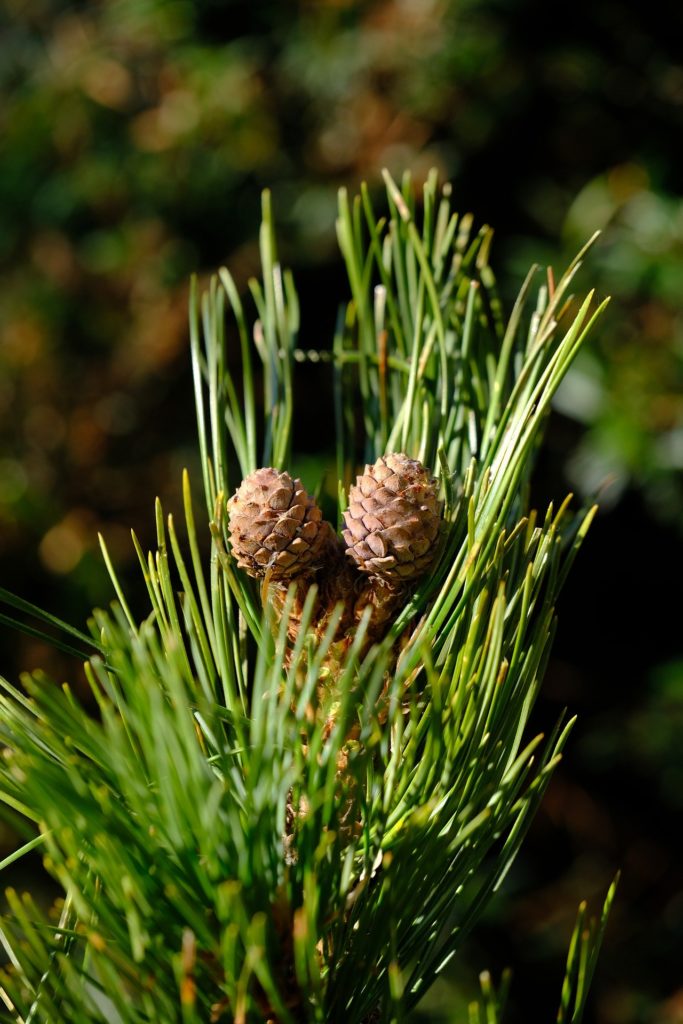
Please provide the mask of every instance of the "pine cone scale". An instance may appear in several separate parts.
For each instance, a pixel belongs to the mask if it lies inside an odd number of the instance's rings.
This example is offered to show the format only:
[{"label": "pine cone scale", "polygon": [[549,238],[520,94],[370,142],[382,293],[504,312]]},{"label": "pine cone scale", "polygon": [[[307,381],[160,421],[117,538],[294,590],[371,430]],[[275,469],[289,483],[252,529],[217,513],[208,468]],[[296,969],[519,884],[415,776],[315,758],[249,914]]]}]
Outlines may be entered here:
[{"label": "pine cone scale", "polygon": [[289,508],[291,497],[291,492],[287,489],[283,488],[276,491],[269,499],[268,504],[270,508],[276,511],[283,511]]},{"label": "pine cone scale", "polygon": [[379,485],[378,481],[374,480],[369,477],[365,477],[361,480],[360,487],[361,492],[364,497],[368,497],[376,490]]},{"label": "pine cone scale", "polygon": [[375,556],[379,558],[384,558],[387,554],[387,545],[381,533],[372,533],[368,535],[367,544]]},{"label": "pine cone scale", "polygon": [[275,563],[280,569],[284,570],[288,569],[296,563],[297,561],[296,555],[286,551],[282,551],[276,556]]}]

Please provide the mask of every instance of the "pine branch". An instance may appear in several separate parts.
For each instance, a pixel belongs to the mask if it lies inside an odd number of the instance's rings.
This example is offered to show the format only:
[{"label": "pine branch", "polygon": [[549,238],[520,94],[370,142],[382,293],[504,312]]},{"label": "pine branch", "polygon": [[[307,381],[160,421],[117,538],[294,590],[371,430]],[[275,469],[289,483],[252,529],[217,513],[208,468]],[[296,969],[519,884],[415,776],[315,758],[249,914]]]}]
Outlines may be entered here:
[{"label": "pine branch", "polygon": [[[551,289],[541,283],[534,303],[530,273],[505,327],[488,258],[492,233],[451,212],[449,188],[439,191],[433,174],[425,186],[419,215],[409,180],[400,188],[387,177],[388,218],[377,219],[365,188],[352,204],[342,191],[337,231],[352,295],[339,320],[331,358],[338,428],[337,453],[342,494],[361,455],[370,461],[398,447],[433,470],[444,498],[444,524],[433,569],[407,596],[385,638],[372,645],[370,605],[340,645],[341,604],[320,620],[321,587],[261,588],[238,568],[232,554],[225,506],[234,465],[246,476],[260,463],[284,470],[291,457],[298,304],[290,275],[278,265],[269,196],[264,197],[261,245],[263,280],[251,284],[253,320],[225,268],[201,298],[192,290],[190,333],[205,505],[199,516],[184,476],[184,531],[156,506],[157,548],[146,554],[134,538],[151,605],[148,619],[135,622],[109,559],[118,604],[93,616],[94,655],[86,666],[98,718],[69,691],[35,675],[22,691],[2,683],[0,799],[34,824],[46,866],[65,891],[63,917],[51,924],[29,900],[11,894],[0,934],[9,959],[0,984],[7,1020],[155,1022],[195,1021],[362,1022],[401,1020],[413,1008],[477,923],[513,863],[573,725],[561,723],[548,739],[528,734],[528,723],[552,644],[557,596],[595,510],[571,513],[568,501],[540,516],[528,507],[528,482],[552,396],[599,314],[591,298],[567,304],[577,260]],[[581,915],[570,951],[560,1019],[579,1022],[611,895],[600,925],[585,933]],[[484,976],[482,1004],[469,1019],[498,1021],[504,999]],[[363,437],[359,448],[353,414],[359,392],[363,403]],[[211,564],[201,564],[201,531],[211,531]],[[242,360],[239,376],[231,376],[233,337]]]}]

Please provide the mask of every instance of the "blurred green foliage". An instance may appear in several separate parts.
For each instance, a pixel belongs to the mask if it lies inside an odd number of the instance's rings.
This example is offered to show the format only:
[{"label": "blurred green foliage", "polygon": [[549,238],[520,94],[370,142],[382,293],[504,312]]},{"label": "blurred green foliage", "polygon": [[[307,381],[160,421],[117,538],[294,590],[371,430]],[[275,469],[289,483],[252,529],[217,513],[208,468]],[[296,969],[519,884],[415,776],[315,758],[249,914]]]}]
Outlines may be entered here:
[{"label": "blurred green foliage", "polygon": [[683,527],[683,309],[683,199],[656,191],[643,165],[632,164],[616,167],[587,184],[570,207],[564,231],[569,248],[592,227],[604,231],[594,261],[601,290],[615,297],[598,345],[578,363],[559,398],[558,407],[588,427],[568,462],[568,476],[585,494],[597,490],[608,480],[601,499],[613,504],[628,486],[640,487],[654,513]]},{"label": "blurred green foliage", "polygon": [[[517,268],[548,258],[557,265],[598,227],[604,230],[588,267],[591,285],[614,296],[599,337],[565,386],[550,435],[551,468],[585,493],[602,488],[601,501],[614,509],[589,554],[600,600],[567,626],[568,646],[587,649],[585,618],[595,619],[600,671],[571,685],[564,699],[588,717],[593,693],[610,694],[572,768],[581,777],[557,782],[546,811],[548,833],[561,827],[568,845],[595,837],[596,856],[545,880],[553,895],[532,913],[520,895],[535,879],[516,876],[509,881],[514,905],[475,964],[505,965],[510,941],[528,950],[533,977],[547,943],[565,944],[577,893],[601,888],[626,851],[624,933],[638,952],[628,959],[628,986],[617,980],[625,939],[611,963],[609,938],[596,988],[600,1024],[645,1020],[673,1024],[683,1016],[669,948],[683,935],[674,894],[682,880],[667,860],[682,851],[654,827],[657,813],[676,816],[678,699],[651,667],[678,657],[670,617],[651,605],[645,653],[632,665],[639,618],[607,626],[608,604],[621,592],[635,605],[650,600],[658,572],[634,557],[650,527],[634,488],[662,524],[683,523],[683,340],[681,336],[683,173],[673,144],[683,127],[683,11],[671,4],[652,17],[614,0],[579,0],[559,13],[540,0],[258,0],[92,0],[5,0],[0,37],[0,547],[4,585],[81,623],[92,604],[110,599],[96,544],[100,528],[119,567],[135,570],[129,527],[152,543],[151,499],[158,492],[169,509],[177,507],[181,465],[196,468],[186,335],[187,277],[227,261],[240,288],[254,271],[260,189],[271,185],[284,258],[294,269],[304,308],[303,344],[328,345],[335,324],[316,316],[316,295],[342,294],[333,227],[337,186],[410,168],[418,186],[430,165],[455,182],[456,205],[495,225],[494,262]],[[320,460],[327,435],[319,426],[329,396],[311,370],[298,461]],[[3,639],[5,672],[44,665],[59,677],[53,654],[32,640]],[[652,803],[652,821],[630,801],[609,810],[614,781]],[[550,861],[542,822],[529,860],[539,878]],[[642,940],[660,909],[668,917],[661,944]],[[565,933],[549,940],[559,895]],[[683,553],[665,532],[670,571]],[[649,897],[655,885],[668,887],[666,896]]]}]

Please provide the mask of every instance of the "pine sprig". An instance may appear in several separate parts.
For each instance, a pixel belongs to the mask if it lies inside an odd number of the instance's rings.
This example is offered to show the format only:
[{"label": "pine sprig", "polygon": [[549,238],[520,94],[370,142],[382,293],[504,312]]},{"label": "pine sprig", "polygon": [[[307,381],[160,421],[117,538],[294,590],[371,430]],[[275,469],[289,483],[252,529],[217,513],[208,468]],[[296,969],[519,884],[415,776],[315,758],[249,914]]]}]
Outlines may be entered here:
[{"label": "pine sprig", "polygon": [[[326,684],[340,608],[317,640],[311,630],[315,589],[306,596],[294,645],[286,632],[295,590],[279,618],[257,585],[238,570],[231,556],[224,509],[235,465],[243,476],[262,464],[286,469],[292,450],[298,305],[291,277],[278,264],[269,196],[264,197],[261,249],[263,280],[250,286],[255,313],[251,319],[227,270],[222,270],[201,298],[193,286],[190,331],[205,503],[199,516],[184,476],[184,529],[156,506],[157,549],[146,554],[134,538],[151,605],[148,619],[135,621],[105,549],[119,603],[92,618],[95,651],[86,672],[100,714],[95,719],[71,692],[37,676],[25,681],[26,693],[2,683],[0,798],[34,824],[50,872],[66,893],[61,918],[50,925],[31,902],[12,895],[0,936],[10,961],[0,983],[6,1021],[134,1022],[255,1021],[400,1021],[410,1012],[473,928],[512,865],[573,726],[561,721],[549,738],[528,735],[528,723],[552,644],[557,596],[595,510],[572,514],[567,502],[541,516],[527,507],[528,480],[552,395],[602,308],[567,300],[577,260],[554,286],[540,285],[533,307],[531,273],[505,327],[488,258],[492,233],[451,212],[449,191],[429,176],[418,213],[412,188],[387,179],[388,218],[376,219],[367,189],[352,202],[341,193],[338,234],[352,295],[339,320],[332,353],[340,485],[349,480],[360,455],[370,460],[396,447],[428,464],[441,481],[446,517],[437,560],[381,644],[366,649],[366,614],[331,686]],[[580,919],[568,960],[560,1019],[579,1022],[607,912],[600,927],[586,933]],[[485,980],[482,1008],[470,1010],[470,1020],[498,1021],[503,1001]],[[200,557],[202,530],[211,531],[210,565]],[[231,375],[233,337],[241,355],[241,374]],[[362,423],[354,415],[360,394]]]}]

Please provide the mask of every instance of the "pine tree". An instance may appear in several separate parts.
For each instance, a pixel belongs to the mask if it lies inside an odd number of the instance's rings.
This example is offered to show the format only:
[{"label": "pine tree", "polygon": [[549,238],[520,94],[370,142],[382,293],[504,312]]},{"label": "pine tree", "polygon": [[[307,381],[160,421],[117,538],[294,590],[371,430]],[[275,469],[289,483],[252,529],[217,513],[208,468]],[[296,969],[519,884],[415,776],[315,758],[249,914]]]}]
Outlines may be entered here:
[{"label": "pine tree", "polygon": [[[327,526],[302,482],[290,476],[293,424],[299,314],[294,283],[277,261],[269,195],[264,196],[261,236],[262,280],[251,282],[253,323],[228,270],[222,269],[203,296],[192,290],[190,329],[204,496],[198,506],[184,474],[184,530],[156,504],[157,549],[145,555],[134,536],[151,612],[137,622],[104,547],[117,599],[109,612],[94,611],[87,634],[4,592],[14,622],[35,632],[58,626],[63,647],[84,657],[96,716],[71,691],[35,674],[20,688],[2,682],[0,794],[8,815],[31,833],[9,862],[36,848],[64,894],[55,919],[44,917],[31,897],[10,892],[0,934],[8,959],[0,981],[2,1021],[128,1024],[143,1022],[375,1022],[404,1020],[464,941],[509,871],[574,724],[562,719],[549,738],[527,735],[528,720],[543,677],[555,626],[555,601],[596,510],[571,511],[569,499],[541,514],[528,507],[528,482],[553,393],[603,307],[568,293],[583,252],[555,284],[530,271],[506,323],[489,262],[491,232],[452,212],[448,187],[439,190],[432,174],[418,205],[409,179],[400,188],[387,176],[388,216],[376,217],[367,188],[351,202],[342,191],[337,228],[351,291],[328,354],[335,395],[340,520]],[[581,907],[569,953],[558,1021],[580,1021],[614,887],[597,923]],[[404,504],[363,524],[358,498],[388,477]],[[507,979],[498,991],[483,974],[481,1004],[470,1008],[469,1022],[501,1020]],[[241,352],[241,376],[231,373],[233,337]],[[205,566],[200,541],[210,530],[211,558]],[[258,382],[263,383],[263,424],[257,418]]]}]

